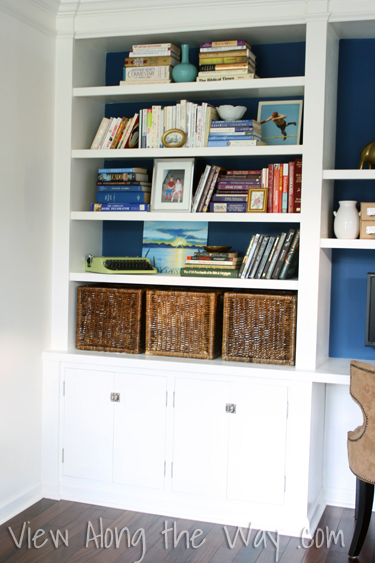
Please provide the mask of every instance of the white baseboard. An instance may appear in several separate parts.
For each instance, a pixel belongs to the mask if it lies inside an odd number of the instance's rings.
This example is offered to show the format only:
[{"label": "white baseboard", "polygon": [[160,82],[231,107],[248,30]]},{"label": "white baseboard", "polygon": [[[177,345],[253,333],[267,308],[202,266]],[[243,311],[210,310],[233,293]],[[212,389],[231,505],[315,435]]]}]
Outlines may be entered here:
[{"label": "white baseboard", "polygon": [[59,483],[57,483],[53,481],[43,481],[42,489],[43,497],[44,498],[55,500],[61,500],[60,487]]},{"label": "white baseboard", "polygon": [[0,504],[0,525],[7,521],[43,498],[42,489],[42,485],[40,481],[38,483],[31,487],[22,491],[18,494],[10,497]]},{"label": "white baseboard", "polygon": [[324,490],[324,498],[327,505],[349,508],[354,508],[355,504],[355,491],[346,489],[326,488]]}]

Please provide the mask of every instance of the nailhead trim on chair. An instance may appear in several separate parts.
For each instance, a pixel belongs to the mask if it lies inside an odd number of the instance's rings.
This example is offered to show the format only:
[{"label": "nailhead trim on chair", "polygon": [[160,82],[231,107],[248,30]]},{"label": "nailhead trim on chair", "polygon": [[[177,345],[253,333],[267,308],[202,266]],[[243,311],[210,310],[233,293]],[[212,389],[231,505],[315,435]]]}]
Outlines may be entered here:
[{"label": "nailhead trim on chair", "polygon": [[[350,392],[350,394],[353,398],[360,406],[365,416],[366,421],[365,426],[365,427],[362,433],[359,437],[355,439],[351,439],[348,437],[349,441],[353,442],[358,441],[361,439],[366,432],[368,425],[368,417],[364,407],[360,401]],[[360,370],[366,372],[370,373],[375,374],[375,371],[358,366],[354,364],[350,364],[350,383],[352,379],[352,367]],[[372,481],[367,481],[370,482]]]},{"label": "nailhead trim on chair", "polygon": [[[358,441],[362,438],[366,431],[368,426],[368,417],[366,412],[363,406],[359,400],[351,393],[350,394],[353,398],[361,407],[364,414],[365,414],[366,422],[364,430],[360,437],[354,440],[351,440],[348,436],[348,440],[352,442]],[[352,367],[356,368],[362,371],[370,373],[375,374],[375,371],[358,366],[354,364],[350,364],[350,383],[352,379]],[[363,481],[371,484],[375,484],[375,481],[370,480],[361,476],[357,474],[352,471],[359,479]]]}]

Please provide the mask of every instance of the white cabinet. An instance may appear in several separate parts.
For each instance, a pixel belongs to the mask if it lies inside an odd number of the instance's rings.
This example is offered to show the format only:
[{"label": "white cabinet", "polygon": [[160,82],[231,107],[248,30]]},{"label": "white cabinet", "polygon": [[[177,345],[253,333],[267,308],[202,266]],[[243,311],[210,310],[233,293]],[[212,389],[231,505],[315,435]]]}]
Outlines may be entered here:
[{"label": "white cabinet", "polygon": [[120,395],[120,402],[114,405],[114,455],[113,482],[118,483],[160,489],[164,488],[165,473],[166,421],[166,377],[125,374],[115,374],[115,389]]},{"label": "white cabinet", "polygon": [[65,369],[64,382],[65,389],[64,402],[64,457],[63,472],[64,476],[113,482],[127,485],[164,489],[166,410],[166,378],[149,376],[80,369]]},{"label": "white cabinet", "polygon": [[225,405],[230,395],[230,383],[226,382],[180,378],[176,378],[175,385],[174,429],[173,440],[173,491],[185,493],[193,493],[201,495],[214,495],[218,497],[226,497],[228,433],[228,416],[225,411]]},{"label": "white cabinet", "polygon": [[250,383],[233,383],[231,390],[231,400],[236,409],[235,414],[229,416],[230,432],[228,459],[228,497],[234,499],[255,502],[264,502],[274,504],[283,504],[284,500],[287,416],[288,400],[288,389],[284,386],[259,385]]},{"label": "white cabinet", "polygon": [[[288,390],[286,386],[245,383],[216,379],[199,379],[192,377],[174,377],[174,401],[167,401],[167,377],[161,376],[66,368],[64,378],[64,476],[110,482],[136,487],[163,490],[167,479],[173,493],[232,500],[284,504],[284,487]],[[168,407],[174,413],[169,417],[171,444],[166,443]],[[166,475],[167,448],[172,451],[171,471]]]},{"label": "white cabinet", "polygon": [[113,404],[109,398],[114,389],[114,373],[77,369],[66,369],[64,383],[65,390],[64,405],[64,457],[63,472],[66,476],[107,481],[112,479],[113,433]]}]

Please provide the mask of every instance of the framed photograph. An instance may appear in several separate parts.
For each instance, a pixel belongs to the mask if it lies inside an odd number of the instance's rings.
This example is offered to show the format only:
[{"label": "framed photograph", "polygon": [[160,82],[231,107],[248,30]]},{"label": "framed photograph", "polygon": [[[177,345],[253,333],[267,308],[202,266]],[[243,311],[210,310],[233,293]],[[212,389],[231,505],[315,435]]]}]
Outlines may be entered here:
[{"label": "framed photograph", "polygon": [[267,210],[268,192],[268,188],[250,188],[248,192],[247,212],[266,212]]},{"label": "framed photograph", "polygon": [[151,194],[151,211],[164,212],[189,212],[191,205],[193,176],[194,170],[194,158],[187,158],[185,159],[155,159],[154,163]]},{"label": "framed photograph", "polygon": [[302,108],[303,100],[292,100],[288,101],[263,101],[259,102],[257,119],[261,125],[262,140],[268,145],[296,145],[300,144],[302,113]]},{"label": "framed photograph", "polygon": [[186,143],[187,137],[186,133],[182,130],[178,129],[170,129],[164,133],[161,140],[163,145],[168,148],[175,148],[182,147]]}]

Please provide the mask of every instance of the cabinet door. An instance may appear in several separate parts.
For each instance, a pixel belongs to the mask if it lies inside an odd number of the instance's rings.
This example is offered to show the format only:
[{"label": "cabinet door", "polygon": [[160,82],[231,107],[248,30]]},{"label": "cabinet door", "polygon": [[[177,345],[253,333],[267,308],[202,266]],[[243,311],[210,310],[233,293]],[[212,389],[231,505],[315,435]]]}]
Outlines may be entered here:
[{"label": "cabinet door", "polygon": [[175,384],[174,430],[173,447],[173,491],[203,495],[214,495],[218,497],[226,497],[228,431],[228,416],[225,410],[226,404],[230,395],[230,384],[225,382],[177,378]]},{"label": "cabinet door", "polygon": [[110,372],[104,372],[79,369],[65,369],[64,436],[64,460],[63,471],[65,476],[108,481],[112,481],[113,433],[113,403],[110,396],[114,389],[114,374]]},{"label": "cabinet door", "polygon": [[120,393],[120,402],[114,405],[114,465],[113,478],[114,482],[135,486],[163,489],[165,478],[166,416],[166,401],[167,379],[163,377],[127,374],[116,374],[115,379],[116,392]]},{"label": "cabinet door", "polygon": [[228,472],[228,497],[234,499],[277,504],[284,504],[284,494],[287,409],[287,387],[250,384],[232,384],[231,400],[236,404],[236,413],[229,416],[230,420]]}]

